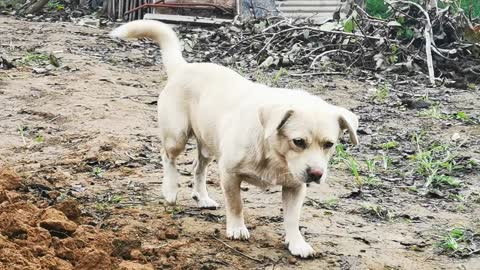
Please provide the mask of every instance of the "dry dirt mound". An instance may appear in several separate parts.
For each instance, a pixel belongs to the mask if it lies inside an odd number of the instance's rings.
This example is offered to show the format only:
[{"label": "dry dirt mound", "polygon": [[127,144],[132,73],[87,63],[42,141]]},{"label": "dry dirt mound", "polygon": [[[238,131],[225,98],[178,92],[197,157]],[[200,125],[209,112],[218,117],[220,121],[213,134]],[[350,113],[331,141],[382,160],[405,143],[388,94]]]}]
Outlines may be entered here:
[{"label": "dry dirt mound", "polygon": [[98,269],[153,269],[152,265],[133,260],[126,261],[122,258],[143,258],[140,249],[141,243],[136,240],[118,238],[111,232],[101,230],[89,225],[84,225],[79,222],[81,211],[75,201],[66,201],[50,206],[35,202],[33,195],[22,192],[23,188],[22,179],[12,171],[7,169],[0,169],[0,269]]}]

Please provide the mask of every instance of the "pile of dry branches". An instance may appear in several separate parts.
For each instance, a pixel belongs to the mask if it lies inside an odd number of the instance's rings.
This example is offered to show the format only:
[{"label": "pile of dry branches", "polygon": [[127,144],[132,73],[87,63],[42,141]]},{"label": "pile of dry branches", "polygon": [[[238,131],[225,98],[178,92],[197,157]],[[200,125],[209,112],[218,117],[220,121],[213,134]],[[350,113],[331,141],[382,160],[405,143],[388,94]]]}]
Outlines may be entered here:
[{"label": "pile of dry branches", "polygon": [[432,84],[442,82],[460,87],[473,83],[480,83],[480,26],[461,11],[451,8],[427,10],[417,3],[406,1],[398,1],[391,4],[388,19],[371,18],[361,7],[355,6],[351,15],[342,22],[331,21],[320,25],[315,25],[306,20],[298,20],[276,17],[260,21],[251,21],[241,25],[227,26],[209,31],[180,27],[186,52],[203,51],[203,55],[189,55],[196,60],[204,60],[239,65],[243,67],[285,67],[296,68],[304,74],[347,73],[360,74],[373,71],[387,75],[403,76]]}]

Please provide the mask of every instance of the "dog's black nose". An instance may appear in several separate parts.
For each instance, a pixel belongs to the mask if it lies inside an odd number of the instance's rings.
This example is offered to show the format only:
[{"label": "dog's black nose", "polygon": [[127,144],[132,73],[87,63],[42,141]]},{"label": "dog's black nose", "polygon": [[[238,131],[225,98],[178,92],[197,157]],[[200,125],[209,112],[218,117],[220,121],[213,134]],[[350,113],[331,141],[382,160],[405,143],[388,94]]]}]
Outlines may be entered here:
[{"label": "dog's black nose", "polygon": [[307,167],[307,183],[314,182],[319,183],[321,178],[323,175],[323,171],[319,169],[314,169],[309,167],[308,169]]}]

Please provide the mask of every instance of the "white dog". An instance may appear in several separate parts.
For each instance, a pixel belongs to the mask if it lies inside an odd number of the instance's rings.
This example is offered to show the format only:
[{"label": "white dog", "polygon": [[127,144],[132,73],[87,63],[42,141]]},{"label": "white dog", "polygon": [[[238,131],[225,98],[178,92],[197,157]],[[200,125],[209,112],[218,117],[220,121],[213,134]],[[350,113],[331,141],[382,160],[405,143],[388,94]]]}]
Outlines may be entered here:
[{"label": "white dog", "polygon": [[174,31],[167,25],[157,21],[141,20],[128,23],[114,30],[110,36],[121,38],[137,38],[148,37],[159,43],[168,77],[168,81],[158,100],[158,111],[160,134],[163,147],[163,157],[164,176],[162,190],[166,201],[173,205],[176,201],[179,175],[176,168],[176,158],[184,149],[188,139],[192,136],[197,140],[198,154],[194,176],[192,198],[203,208],[218,207],[217,203],[208,196],[206,185],[206,167],[214,159],[218,160],[222,188],[225,197],[227,237],[235,239],[248,239],[250,235],[244,221],[240,186],[243,181],[259,186],[281,185],[286,243],[291,253],[301,257],[314,256],[314,250],[304,239],[299,230],[299,220],[307,183],[314,182],[318,183],[326,178],[328,161],[334,151],[334,145],[346,129],[353,143],[357,144],[358,117],[348,110],[329,104],[323,100],[304,91],[273,88],[249,81],[228,68],[210,63],[187,63],[182,56],[180,43]]}]

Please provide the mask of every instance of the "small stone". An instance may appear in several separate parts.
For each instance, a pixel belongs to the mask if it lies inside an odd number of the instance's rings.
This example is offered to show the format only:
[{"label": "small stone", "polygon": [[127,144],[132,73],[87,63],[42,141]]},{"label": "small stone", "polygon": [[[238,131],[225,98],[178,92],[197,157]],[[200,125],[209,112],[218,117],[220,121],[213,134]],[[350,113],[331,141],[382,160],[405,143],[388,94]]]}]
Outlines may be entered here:
[{"label": "small stone", "polygon": [[177,239],[179,235],[178,230],[174,228],[169,228],[165,231],[165,235],[167,239]]},{"label": "small stone", "polygon": [[131,254],[132,250],[141,248],[141,241],[139,240],[133,239],[129,239],[117,238],[112,241],[112,245],[113,247],[112,251],[112,255],[125,259],[132,259]]},{"label": "small stone", "polygon": [[452,142],[453,141],[456,141],[461,138],[461,137],[459,133],[454,133],[451,137]]},{"label": "small stone", "polygon": [[56,191],[48,191],[47,194],[50,199],[54,200],[58,198],[61,194],[60,192]]},{"label": "small stone", "polygon": [[134,262],[128,261],[122,261],[119,265],[119,270],[152,270],[155,268],[150,264],[142,264]]},{"label": "small stone", "polygon": [[64,213],[69,219],[74,220],[78,219],[80,217],[81,213],[81,211],[78,205],[78,202],[77,202],[73,200],[66,200],[54,206],[54,207]]},{"label": "small stone", "polygon": [[371,129],[367,127],[368,128],[359,128],[357,131],[359,134],[370,135],[373,133]]},{"label": "small stone", "polygon": [[288,258],[288,263],[292,265],[295,265],[297,263],[297,259],[295,257],[291,256]]},{"label": "small stone", "polygon": [[133,249],[132,251],[131,249],[130,255],[133,260],[139,260],[139,261],[143,259],[144,257],[142,253],[139,249]]},{"label": "small stone", "polygon": [[2,169],[1,171],[0,169],[0,191],[1,189],[10,190],[15,190],[21,187],[22,186],[21,179],[13,170],[6,169]]},{"label": "small stone", "polygon": [[165,231],[161,230],[159,230],[158,232],[157,230],[156,236],[158,240],[166,240],[166,236]]},{"label": "small stone", "polygon": [[64,213],[56,209],[52,208],[47,208],[43,214],[40,219],[39,226],[55,234],[57,233],[70,235],[77,229],[78,225],[67,218]]},{"label": "small stone", "polygon": [[45,68],[34,68],[32,69],[33,73],[38,74],[44,74],[48,72],[49,71]]}]

